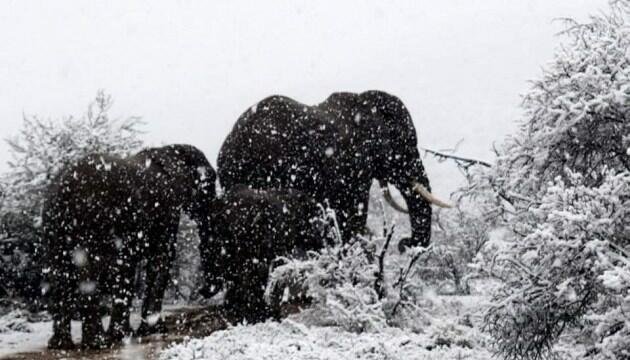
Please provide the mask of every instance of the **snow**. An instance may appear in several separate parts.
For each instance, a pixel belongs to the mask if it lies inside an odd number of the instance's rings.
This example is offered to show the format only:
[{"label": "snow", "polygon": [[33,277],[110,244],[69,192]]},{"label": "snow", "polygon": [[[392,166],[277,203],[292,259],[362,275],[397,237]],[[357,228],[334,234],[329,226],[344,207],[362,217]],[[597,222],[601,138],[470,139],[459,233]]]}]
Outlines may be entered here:
[{"label": "snow", "polygon": [[190,339],[180,344],[173,345],[161,353],[160,360],[203,360],[226,359],[242,360],[257,359],[307,359],[312,360],[327,359],[488,359],[493,355],[486,347],[489,342],[470,322],[472,317],[477,324],[478,307],[486,302],[483,298],[472,296],[465,297],[436,297],[436,310],[439,314],[424,331],[416,333],[398,328],[390,327],[374,332],[353,333],[335,326],[310,326],[304,323],[300,316],[293,316],[280,322],[270,321],[253,325],[238,325],[225,330],[216,332],[204,339]]},{"label": "snow", "polygon": [[427,348],[426,338],[420,335],[406,333],[401,330],[392,328],[380,333],[353,334],[333,327],[316,327],[310,328],[288,320],[281,323],[269,322],[252,326],[238,326],[228,330],[218,332],[204,339],[196,339],[173,347],[165,351],[160,358],[165,360],[224,359],[300,359],[420,359],[447,359],[452,358],[485,359],[489,357],[490,353],[482,353],[463,347],[438,346],[432,349]]}]

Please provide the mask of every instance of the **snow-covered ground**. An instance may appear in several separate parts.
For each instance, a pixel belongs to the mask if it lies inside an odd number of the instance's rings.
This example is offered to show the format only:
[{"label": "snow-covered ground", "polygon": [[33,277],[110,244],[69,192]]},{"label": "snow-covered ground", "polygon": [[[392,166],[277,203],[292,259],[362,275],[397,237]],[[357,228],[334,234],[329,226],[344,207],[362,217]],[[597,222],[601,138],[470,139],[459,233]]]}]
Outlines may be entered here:
[{"label": "snow-covered ground", "polygon": [[[337,327],[311,326],[308,311],[290,316],[282,322],[269,322],[253,325],[240,325],[216,332],[205,338],[189,338],[182,341],[178,338],[169,346],[169,340],[152,340],[141,343],[133,341],[116,350],[96,354],[50,353],[45,351],[47,340],[51,334],[52,326],[51,321],[26,322],[19,316],[8,314],[0,318],[0,358],[11,358],[22,352],[18,359],[78,359],[82,358],[97,359],[158,359],[167,360],[236,359],[404,359],[487,359],[492,356],[488,349],[489,339],[479,331],[481,311],[487,302],[484,296],[437,296],[429,294],[427,310],[427,327],[416,332],[395,328],[387,328],[377,332],[352,333]],[[78,342],[80,335],[79,322],[73,322],[73,338]],[[167,317],[178,309],[170,307],[166,313]],[[131,319],[137,321],[137,315]]]},{"label": "snow-covered ground", "polygon": [[[47,341],[52,333],[52,321],[26,322],[21,313],[17,310],[0,317],[0,357],[15,353],[31,351],[36,351],[45,349]],[[79,333],[76,328],[78,324],[73,322],[73,334],[79,337]],[[75,337],[75,342],[79,339]]]},{"label": "snow-covered ground", "polygon": [[293,315],[279,323],[271,321],[254,325],[238,325],[222,331],[218,331],[203,339],[192,339],[170,347],[161,354],[160,360],[269,359],[446,359],[488,359],[493,355],[488,351],[489,339],[478,330],[480,319],[480,311],[486,302],[485,297],[475,296],[440,296],[432,299],[430,319],[426,328],[416,333],[398,328],[387,328],[377,332],[352,333],[337,327],[327,327],[309,326],[307,317],[297,314]]},{"label": "snow-covered ground", "polygon": [[454,359],[462,358],[475,359],[487,359],[491,355],[483,349],[474,349],[458,344],[440,346],[432,339],[425,334],[408,333],[396,328],[390,328],[382,332],[357,334],[347,332],[335,327],[310,327],[288,320],[279,323],[268,322],[251,326],[238,326],[228,330],[218,332],[204,339],[195,339],[183,344],[171,347],[162,354],[161,359],[181,360],[214,359],[325,359]]}]

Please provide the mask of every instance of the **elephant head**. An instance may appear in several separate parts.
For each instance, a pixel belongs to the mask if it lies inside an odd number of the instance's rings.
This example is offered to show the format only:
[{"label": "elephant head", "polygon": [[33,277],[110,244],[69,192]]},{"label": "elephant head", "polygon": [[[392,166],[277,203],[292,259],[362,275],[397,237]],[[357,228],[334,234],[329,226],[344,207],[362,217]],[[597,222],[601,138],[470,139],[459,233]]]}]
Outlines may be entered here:
[{"label": "elephant head", "polygon": [[163,180],[164,186],[158,187],[163,191],[169,191],[169,198],[196,222],[202,243],[209,237],[209,217],[210,205],[216,195],[215,185],[216,173],[203,153],[192,145],[175,144],[156,148],[151,148],[144,150],[136,155],[139,161],[144,161],[146,166],[158,166],[165,175]]},{"label": "elephant head", "polygon": [[[368,91],[358,95],[358,103],[352,116],[362,135],[363,142],[367,145],[366,153],[374,172],[374,176],[385,190],[385,198],[395,209],[409,213],[412,232],[411,238],[403,239],[398,247],[402,250],[407,246],[421,245],[426,246],[430,243],[432,204],[442,207],[449,207],[449,205],[433,196],[430,192],[430,184],[419,154],[416,131],[411,116],[403,103],[399,98],[381,91]],[[395,186],[402,194],[407,204],[406,208],[398,204],[392,199],[388,189],[388,184]]]}]

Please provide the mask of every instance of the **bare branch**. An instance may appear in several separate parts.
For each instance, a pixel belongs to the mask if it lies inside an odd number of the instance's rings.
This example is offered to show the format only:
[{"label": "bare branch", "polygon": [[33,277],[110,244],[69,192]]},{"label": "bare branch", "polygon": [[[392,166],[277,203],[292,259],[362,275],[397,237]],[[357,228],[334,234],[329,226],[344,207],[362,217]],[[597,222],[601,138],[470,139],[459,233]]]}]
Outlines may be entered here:
[{"label": "bare branch", "polygon": [[454,160],[460,166],[467,168],[474,165],[480,165],[485,167],[489,167],[493,166],[489,163],[484,161],[474,159],[466,158],[458,156],[446,154],[442,152],[437,151],[425,148],[420,149],[440,159],[447,159]]}]

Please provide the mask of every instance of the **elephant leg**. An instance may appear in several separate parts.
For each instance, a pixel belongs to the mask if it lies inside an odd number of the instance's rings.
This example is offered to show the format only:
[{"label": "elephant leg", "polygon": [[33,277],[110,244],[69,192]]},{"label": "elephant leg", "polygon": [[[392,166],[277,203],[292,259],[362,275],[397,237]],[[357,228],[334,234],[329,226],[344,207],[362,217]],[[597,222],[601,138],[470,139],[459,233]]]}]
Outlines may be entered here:
[{"label": "elephant leg", "polygon": [[120,343],[123,338],[132,334],[132,330],[130,324],[130,314],[131,304],[133,297],[135,268],[137,263],[134,256],[127,251],[121,257],[122,264],[118,266],[115,276],[113,280],[112,291],[113,298],[112,311],[110,323],[107,334],[110,341],[114,344]]},{"label": "elephant leg", "polygon": [[53,336],[49,339],[48,344],[48,349],[70,350],[75,348],[74,344],[71,337],[71,321],[70,317],[65,314],[55,314],[53,317]]},{"label": "elephant leg", "polygon": [[82,324],[82,336],[81,347],[91,349],[101,349],[109,346],[103,327],[99,310],[101,295],[101,280],[100,271],[105,264],[101,263],[100,258],[89,253],[88,258],[88,262],[79,269],[79,290],[81,294],[80,299],[81,299],[80,308]]},{"label": "elephant leg", "polygon": [[179,219],[173,221],[166,229],[162,228],[156,229],[151,232],[151,239],[155,239],[155,242],[151,244],[146,267],[146,284],[145,295],[142,307],[142,320],[140,326],[136,332],[138,336],[143,336],[155,333],[163,332],[163,324],[160,318],[163,297],[170,278],[170,271],[172,263],[175,257],[175,246],[178,224]]},{"label": "elephant leg", "polygon": [[51,268],[48,277],[50,289],[50,309],[53,319],[53,334],[48,343],[48,348],[55,349],[69,350],[75,347],[71,337],[71,324],[72,312],[75,308],[76,302],[74,297],[76,288],[76,273],[66,258],[61,250],[49,249],[53,254],[49,260]]},{"label": "elephant leg", "polygon": [[221,255],[220,241],[216,239],[208,239],[200,244],[200,257],[201,267],[203,274],[204,281],[200,294],[206,298],[211,298],[223,289],[225,285],[224,274],[224,265],[227,259],[227,255]]},{"label": "elephant leg", "polygon": [[69,350],[75,347],[71,337],[71,313],[73,306],[72,296],[74,287],[67,271],[63,274],[53,275],[60,278],[51,281],[52,294],[51,305],[51,311],[53,314],[53,334],[48,343],[48,348],[55,349]]},{"label": "elephant leg", "polygon": [[242,265],[245,269],[235,281],[226,294],[224,306],[228,317],[235,322],[239,322],[245,320],[250,323],[254,323],[263,321],[270,317],[277,317],[278,315],[265,302],[264,296],[268,278],[268,267],[263,264],[253,264],[249,262]]}]

